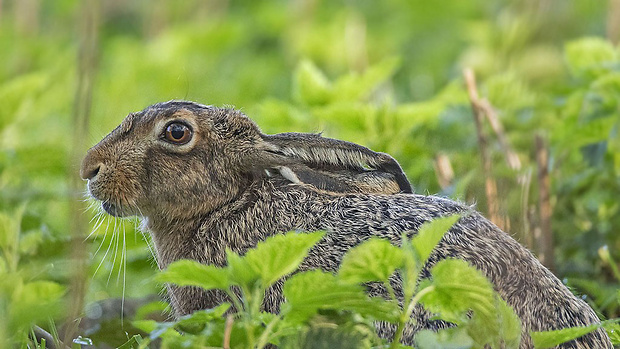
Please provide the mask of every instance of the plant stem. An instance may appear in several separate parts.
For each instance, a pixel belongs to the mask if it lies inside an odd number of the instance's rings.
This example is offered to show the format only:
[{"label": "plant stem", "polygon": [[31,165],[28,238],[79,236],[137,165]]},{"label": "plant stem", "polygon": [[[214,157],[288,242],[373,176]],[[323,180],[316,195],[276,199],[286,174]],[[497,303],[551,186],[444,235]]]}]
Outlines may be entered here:
[{"label": "plant stem", "polygon": [[226,319],[226,324],[223,342],[223,348],[226,349],[230,349],[230,338],[232,330],[234,320],[232,315],[229,314]]},{"label": "plant stem", "polygon": [[389,348],[397,349],[401,339],[405,328],[405,324],[408,322],[411,315],[416,305],[423,296],[435,290],[435,286],[428,286],[416,294],[411,301],[404,312],[401,317],[393,340]]},{"label": "plant stem", "polygon": [[395,292],[389,280],[389,279],[383,282],[389,294],[391,299],[397,302],[398,300],[396,297]]},{"label": "plant stem", "polygon": [[268,343],[267,343],[269,338],[272,331],[275,326],[282,318],[279,314],[269,323],[263,332],[258,341],[257,348],[260,349],[264,348]]},{"label": "plant stem", "polygon": [[244,307],[242,303],[239,299],[237,295],[233,292],[231,288],[229,288],[224,291],[228,295],[232,302],[234,307],[236,308],[236,312],[237,314],[241,314],[244,308]]}]

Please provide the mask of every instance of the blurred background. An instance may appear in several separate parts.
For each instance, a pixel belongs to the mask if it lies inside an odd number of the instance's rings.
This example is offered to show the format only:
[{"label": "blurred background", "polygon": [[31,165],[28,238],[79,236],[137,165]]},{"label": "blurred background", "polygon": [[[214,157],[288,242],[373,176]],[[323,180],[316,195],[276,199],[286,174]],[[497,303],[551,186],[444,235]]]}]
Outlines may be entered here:
[{"label": "blurred background", "polygon": [[[417,0],[351,1],[296,0],[292,1],[0,0],[0,339],[6,346],[24,344],[33,324],[62,337],[88,336],[97,347],[118,346],[136,333],[130,320],[161,312],[165,305],[157,301],[162,288],[152,280],[156,269],[138,221],[98,217],[85,198],[85,183],[78,178],[79,164],[86,150],[119,124],[124,116],[159,101],[186,99],[206,104],[237,106],[255,120],[265,132],[324,132],[325,136],[352,141],[392,155],[401,163],[417,193],[442,195],[471,204],[529,248],[604,318],[619,317],[619,274],[614,259],[619,260],[620,236],[620,0],[425,1]],[[75,319],[84,316],[79,329]]]}]

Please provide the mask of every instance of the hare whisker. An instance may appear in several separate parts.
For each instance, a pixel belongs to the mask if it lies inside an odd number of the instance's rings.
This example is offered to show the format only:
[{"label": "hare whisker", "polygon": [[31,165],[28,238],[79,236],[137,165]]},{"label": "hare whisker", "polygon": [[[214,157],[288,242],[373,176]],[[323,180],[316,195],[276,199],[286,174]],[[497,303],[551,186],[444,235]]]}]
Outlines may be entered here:
[{"label": "hare whisker", "polygon": [[116,266],[116,261],[118,253],[119,231],[118,232],[119,226],[117,218],[115,221],[113,235],[111,244],[114,245],[114,256],[112,262],[106,285],[107,284],[108,285],[115,266]]}]

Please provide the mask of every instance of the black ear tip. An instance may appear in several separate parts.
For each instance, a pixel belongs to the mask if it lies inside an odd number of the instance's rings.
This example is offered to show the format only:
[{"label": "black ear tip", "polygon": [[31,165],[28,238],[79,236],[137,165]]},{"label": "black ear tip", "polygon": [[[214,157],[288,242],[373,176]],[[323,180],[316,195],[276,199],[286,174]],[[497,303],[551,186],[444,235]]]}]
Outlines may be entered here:
[{"label": "black ear tip", "polygon": [[412,194],[413,190],[411,185],[403,172],[401,171],[400,173],[396,174],[396,179],[395,177],[396,182],[398,185],[401,193]]},{"label": "black ear tip", "polygon": [[388,155],[388,161],[384,161],[386,162],[380,166],[381,170],[394,175],[396,183],[398,184],[401,193],[413,193],[412,187],[404,172],[398,163],[395,159]]},{"label": "black ear tip", "polygon": [[411,194],[413,193],[413,190],[411,186],[408,182],[403,183],[402,181],[398,181],[398,183],[402,193]]}]

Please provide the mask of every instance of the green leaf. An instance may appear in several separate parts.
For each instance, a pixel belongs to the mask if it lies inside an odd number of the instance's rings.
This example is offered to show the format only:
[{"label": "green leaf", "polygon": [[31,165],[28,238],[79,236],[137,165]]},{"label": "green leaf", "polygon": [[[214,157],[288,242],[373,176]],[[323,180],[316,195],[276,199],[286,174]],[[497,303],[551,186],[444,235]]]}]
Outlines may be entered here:
[{"label": "green leaf", "polygon": [[132,326],[136,327],[138,329],[147,333],[149,333],[153,331],[157,328],[158,322],[154,320],[136,320],[131,322]]},{"label": "green leaf", "polygon": [[590,37],[569,42],[565,47],[565,54],[567,63],[573,74],[579,76],[584,75],[592,77],[598,76],[607,69],[605,65],[613,62],[618,59],[616,51],[611,43],[604,39],[596,37]]},{"label": "green leaf", "polygon": [[417,288],[418,279],[421,269],[421,264],[416,263],[417,258],[415,250],[406,232],[403,232],[402,239],[401,250],[403,254],[403,266],[402,273],[404,298],[405,302],[409,302],[413,296]]},{"label": "green leaf", "polygon": [[506,348],[519,348],[521,339],[522,329],[520,319],[512,307],[505,302],[498,294],[497,299],[499,303],[497,307],[497,322],[499,325],[499,336],[504,342]]},{"label": "green leaf", "polygon": [[488,318],[492,314],[495,300],[493,288],[488,280],[476,269],[463,260],[451,259],[447,259],[439,262],[435,265],[431,271],[431,281],[429,287],[434,287],[433,291],[428,293],[422,297],[421,301],[429,311],[440,314],[442,319],[452,322],[458,323],[462,322],[464,313],[471,309]]},{"label": "green leaf", "polygon": [[382,83],[391,77],[395,72],[400,64],[400,59],[396,58],[388,58],[370,67],[361,74],[354,72],[344,76],[335,81],[334,86],[334,96],[339,101],[354,101],[364,99]]},{"label": "green leaf", "polygon": [[178,326],[205,325],[204,324],[217,319],[221,319],[226,312],[231,306],[229,303],[226,302],[221,304],[214,308],[196,311],[191,314],[183,316],[176,321]]},{"label": "green leaf", "polygon": [[363,316],[368,316],[377,320],[395,322],[400,310],[397,304],[377,297],[370,298],[366,293],[363,287],[359,285],[339,282],[333,274],[315,270],[296,274],[284,283],[283,293],[287,300],[282,311],[286,314],[287,320],[293,322],[303,322],[315,314],[320,309],[349,310],[358,312]]},{"label": "green leaf", "polygon": [[421,331],[416,335],[415,339],[417,346],[421,349],[467,349],[472,348],[474,343],[467,333],[465,329],[456,327],[457,328],[450,328],[438,331],[425,330]]},{"label": "green leaf", "polygon": [[353,283],[359,283],[373,281],[377,281],[386,282],[396,269],[401,267],[403,263],[403,252],[397,247],[393,245],[387,240],[376,238],[371,239],[357,246],[349,251],[343,258],[338,275],[342,281]]},{"label": "green leaf", "polygon": [[298,331],[292,336],[285,337],[280,347],[284,349],[310,348],[317,349],[348,348],[352,349],[365,348],[370,348],[370,344],[367,340],[366,335],[349,326],[336,326],[333,324],[324,324],[323,326],[317,325]]},{"label": "green leaf", "polygon": [[309,60],[303,60],[296,69],[294,77],[294,95],[297,100],[308,105],[322,105],[327,103],[331,99],[332,93],[332,87],[330,82],[320,70]]},{"label": "green leaf", "polygon": [[461,216],[457,214],[449,216],[441,217],[433,220],[424,224],[419,230],[416,236],[412,239],[412,243],[419,257],[421,264],[424,264],[436,246],[453,225],[459,220]]},{"label": "green leaf", "polygon": [[532,332],[530,333],[535,349],[542,349],[554,347],[562,343],[578,338],[591,332],[600,327],[599,323],[589,326],[565,328],[559,330],[540,332]]},{"label": "green leaf", "polygon": [[467,331],[470,336],[475,342],[475,347],[483,347],[487,345],[494,348],[499,347],[510,349],[518,349],[521,338],[521,325],[520,320],[511,307],[497,295],[495,295],[495,308],[489,316],[485,316],[482,312],[474,312],[471,320],[467,325]]},{"label": "green leaf", "polygon": [[324,232],[318,232],[314,233],[289,233],[281,235],[275,235],[258,244],[255,249],[248,251],[244,258],[247,262],[247,266],[257,273],[260,277],[264,287],[268,287],[286,275],[290,274],[297,269],[309,251],[323,236]]},{"label": "green leaf", "polygon": [[226,269],[210,265],[205,265],[192,260],[179,260],[170,264],[166,270],[156,275],[156,280],[160,282],[172,283],[181,286],[197,286],[208,290],[213,289],[226,289],[232,285],[228,278],[228,273]]},{"label": "green leaf", "polygon": [[[620,325],[616,322],[606,322],[602,324],[611,340],[611,341],[614,346],[620,345]],[[614,320],[618,322],[618,319]]]},{"label": "green leaf", "polygon": [[249,267],[248,261],[244,258],[231,250],[227,248],[226,251],[228,277],[232,284],[239,285],[247,290],[251,290],[256,282],[260,279],[260,274],[253,269]]}]

